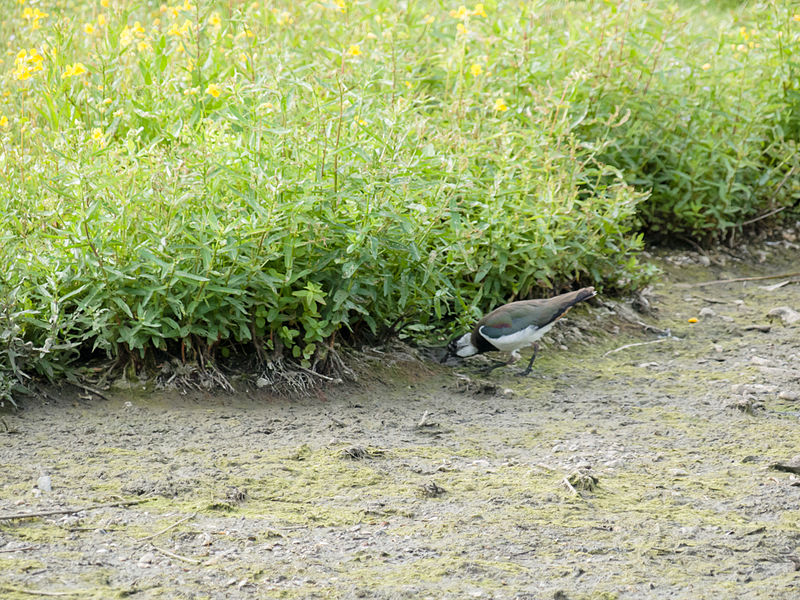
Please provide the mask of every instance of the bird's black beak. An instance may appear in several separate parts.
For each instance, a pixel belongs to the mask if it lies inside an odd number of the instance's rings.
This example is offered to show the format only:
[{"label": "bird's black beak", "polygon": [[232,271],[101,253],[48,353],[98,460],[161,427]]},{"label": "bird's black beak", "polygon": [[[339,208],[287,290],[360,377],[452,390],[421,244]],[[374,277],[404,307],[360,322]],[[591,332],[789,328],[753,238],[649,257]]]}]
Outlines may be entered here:
[{"label": "bird's black beak", "polygon": [[444,363],[452,356],[456,356],[456,341],[459,337],[457,336],[449,341],[447,345],[445,354],[440,360],[440,364]]}]

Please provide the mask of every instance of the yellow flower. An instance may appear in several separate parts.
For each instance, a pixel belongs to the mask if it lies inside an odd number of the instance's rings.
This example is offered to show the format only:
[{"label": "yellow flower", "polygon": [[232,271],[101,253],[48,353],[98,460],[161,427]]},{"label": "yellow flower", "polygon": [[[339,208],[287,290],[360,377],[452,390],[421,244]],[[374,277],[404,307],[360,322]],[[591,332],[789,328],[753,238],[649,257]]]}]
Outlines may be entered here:
[{"label": "yellow flower", "polygon": [[471,13],[474,17],[475,16],[487,17],[487,13],[485,12],[484,5],[481,3],[477,3]]},{"label": "yellow flower", "polygon": [[113,114],[114,117],[119,118],[123,116],[124,112],[122,108],[121,108],[116,111]]},{"label": "yellow flower", "polygon": [[690,323],[697,323],[698,321],[698,319],[693,317],[694,318],[689,318],[688,321]]},{"label": "yellow flower", "polygon": [[98,24],[100,26],[104,26],[106,23],[106,18],[104,14],[99,14],[97,18]]},{"label": "yellow flower", "polygon": [[793,18],[794,21],[800,22],[800,14],[794,14],[792,18]]},{"label": "yellow flower", "polygon": [[494,109],[495,111],[504,112],[508,110],[508,106],[503,98],[497,98],[494,102]]},{"label": "yellow flower", "polygon": [[91,132],[91,139],[96,142],[104,140],[103,139],[103,132],[101,128],[93,128]]},{"label": "yellow flower", "polygon": [[101,7],[106,8],[108,8],[110,4],[109,0],[100,0],[100,3]]},{"label": "yellow flower", "polygon": [[140,38],[144,36],[146,32],[144,28],[139,21],[135,21],[135,22],[132,29],[132,33],[138,37]]},{"label": "yellow flower", "polygon": [[476,77],[480,75],[481,74],[483,70],[481,65],[477,63],[473,63],[470,69],[471,74]]},{"label": "yellow flower", "polygon": [[701,68],[705,71],[705,70],[709,70],[711,68],[711,64],[709,63],[704,63]]},{"label": "yellow flower", "polygon": [[190,0],[185,0],[183,5],[180,10],[186,11],[190,11],[195,9],[195,5],[192,5]]},{"label": "yellow flower", "polygon": [[87,68],[82,63],[78,62],[71,65],[68,65],[64,72],[61,75],[61,79],[64,79],[84,74],[88,72]]},{"label": "yellow flower", "polygon": [[209,16],[208,21],[209,25],[215,28],[221,28],[221,20],[220,16],[218,12],[214,12]]},{"label": "yellow flower", "polygon": [[22,48],[17,54],[14,61],[15,66],[12,73],[15,78],[20,81],[28,80],[34,73],[43,70],[42,63],[44,59],[35,48],[31,48],[29,52]]},{"label": "yellow flower", "polygon": [[184,96],[195,95],[200,91],[197,87],[191,87],[193,88],[188,88],[183,92]]},{"label": "yellow flower", "polygon": [[129,27],[126,25],[123,29],[120,34],[119,41],[123,48],[129,46],[133,39],[133,35]]},{"label": "yellow flower", "polygon": [[94,34],[95,30],[94,26],[90,23],[86,23],[83,28],[84,32],[88,35],[90,35]]},{"label": "yellow flower", "polygon": [[347,52],[349,55],[354,56],[358,56],[362,54],[362,52],[359,45],[357,44],[351,44]]},{"label": "yellow flower", "polygon": [[451,10],[449,14],[452,17],[463,20],[469,16],[469,12],[464,5],[460,5],[458,10]]},{"label": "yellow flower", "polygon": [[457,26],[457,32],[459,35],[463,35],[467,34],[467,30],[464,24],[462,23],[458,23]]},{"label": "yellow flower", "polygon": [[151,49],[151,46],[147,40],[140,40],[137,44],[137,49],[139,52],[143,52],[149,49]]},{"label": "yellow flower", "polygon": [[39,29],[40,27],[39,20],[49,15],[41,11],[37,8],[26,7],[23,11],[23,16],[26,20],[31,21],[31,25],[33,29]]},{"label": "yellow flower", "polygon": [[337,5],[339,12],[345,12],[346,8],[346,5],[345,0],[335,0],[335,4]]},{"label": "yellow flower", "polygon": [[9,120],[8,120],[7,116],[3,115],[1,116],[0,117],[0,127],[6,128],[9,124]]},{"label": "yellow flower", "polygon": [[288,11],[282,11],[277,18],[277,24],[280,26],[286,25],[290,25],[294,23],[294,19]]},{"label": "yellow flower", "polygon": [[423,19],[423,23],[427,25],[431,24],[435,21],[435,17],[429,14],[426,14]]},{"label": "yellow flower", "polygon": [[215,98],[218,98],[220,95],[222,90],[217,84],[211,83],[213,84],[209,84],[205,91],[206,94],[210,95]]}]

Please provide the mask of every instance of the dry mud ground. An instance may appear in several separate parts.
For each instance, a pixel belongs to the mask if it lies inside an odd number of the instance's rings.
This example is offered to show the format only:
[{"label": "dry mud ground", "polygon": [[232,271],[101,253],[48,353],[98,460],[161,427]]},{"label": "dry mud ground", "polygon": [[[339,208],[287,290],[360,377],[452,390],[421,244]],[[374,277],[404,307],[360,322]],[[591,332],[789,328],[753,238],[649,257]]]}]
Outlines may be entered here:
[{"label": "dry mud ground", "polygon": [[[90,598],[571,598],[799,598],[800,590],[800,482],[790,463],[800,450],[800,321],[789,326],[766,317],[771,308],[787,306],[800,311],[800,282],[790,277],[699,287],[698,281],[799,271],[800,250],[777,245],[713,256],[712,263],[692,254],[656,259],[666,272],[649,296],[653,314],[627,314],[624,307],[598,304],[572,311],[536,362],[534,378],[521,379],[505,368],[484,379],[472,363],[454,368],[396,355],[372,353],[358,385],[326,389],[313,397],[276,399],[257,393],[214,395],[122,391],[107,400],[62,389],[57,398],[26,404],[20,412],[6,412],[0,425],[0,597],[10,599],[51,596]],[[10,514],[85,507],[124,500],[144,502],[33,518],[5,519]],[[642,329],[637,320],[671,331],[670,339]],[[747,328],[753,325],[772,325],[767,332]]]}]

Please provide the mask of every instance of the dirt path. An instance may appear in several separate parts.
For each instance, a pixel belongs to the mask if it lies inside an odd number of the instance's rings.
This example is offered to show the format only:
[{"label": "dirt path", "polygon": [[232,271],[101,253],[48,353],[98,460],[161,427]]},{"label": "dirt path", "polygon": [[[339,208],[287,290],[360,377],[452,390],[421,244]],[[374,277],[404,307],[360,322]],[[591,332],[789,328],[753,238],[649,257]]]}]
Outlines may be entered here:
[{"label": "dirt path", "polygon": [[[767,333],[747,327],[771,324],[765,315],[774,307],[787,306],[800,311],[800,282],[769,290],[779,279],[700,287],[681,287],[682,282],[797,271],[800,251],[772,252],[762,265],[755,260],[705,266],[687,255],[661,262],[667,275],[649,298],[658,312],[635,317],[673,333],[672,339],[646,333],[597,307],[575,312],[559,330],[570,350],[559,349],[558,339],[536,360],[535,377],[519,380],[510,370],[495,372],[486,386],[469,366],[455,370],[382,356],[373,361],[371,380],[360,387],[329,389],[324,396],[287,401],[244,395],[219,397],[118,393],[111,401],[69,395],[4,416],[9,432],[0,424],[0,515],[148,498],[141,504],[20,520],[0,520],[0,597],[14,599],[49,594],[85,598],[571,598],[800,598],[800,478],[770,467],[800,455],[800,322],[786,327],[777,318]],[[601,332],[590,344],[573,340],[598,327]],[[49,477],[51,492],[35,489],[42,472]],[[651,342],[608,353],[622,345]]]}]

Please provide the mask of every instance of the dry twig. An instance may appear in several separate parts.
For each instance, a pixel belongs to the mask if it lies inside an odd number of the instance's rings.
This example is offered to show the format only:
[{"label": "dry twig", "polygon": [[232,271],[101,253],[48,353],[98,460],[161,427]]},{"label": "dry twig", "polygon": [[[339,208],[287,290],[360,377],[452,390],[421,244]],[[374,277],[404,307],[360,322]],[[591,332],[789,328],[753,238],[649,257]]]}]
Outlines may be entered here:
[{"label": "dry twig", "polygon": [[578,491],[577,491],[573,485],[569,482],[568,477],[564,477],[562,481],[566,488],[571,491],[574,495],[579,495]]},{"label": "dry twig", "polygon": [[21,551],[25,551],[33,549],[37,548],[36,547],[32,545],[28,545],[30,546],[26,546],[17,548],[8,548],[0,549],[0,553],[11,552]]},{"label": "dry twig", "polygon": [[152,548],[165,555],[172,558],[185,562],[192,564],[199,565],[202,561],[190,558],[176,554],[170,551],[151,544]]},{"label": "dry twig", "polygon": [[0,584],[0,589],[8,591],[36,596],[53,597],[78,596],[90,597],[95,594],[96,590],[78,590],[53,592],[49,591],[32,589]]},{"label": "dry twig", "polygon": [[191,519],[195,517],[197,513],[196,512],[182,518],[174,523],[163,529],[155,533],[145,537],[139,540],[140,545],[144,542],[159,536],[176,527],[182,523]]},{"label": "dry twig", "polygon": [[772,279],[789,278],[800,276],[800,271],[796,272],[786,273],[781,274],[749,277],[745,277],[717,280],[703,282],[692,284],[688,284],[687,287],[702,287],[710,285],[755,281]]},{"label": "dry twig", "polygon": [[93,505],[82,507],[23,513],[18,513],[7,515],[0,515],[0,521],[42,517],[49,516],[71,514],[87,511],[96,510],[104,508],[130,506],[140,504],[154,499],[149,497],[140,500],[126,501]]},{"label": "dry twig", "polygon": [[615,349],[608,351],[602,356],[605,357],[609,355],[625,349],[638,346],[654,344],[659,343],[672,339],[678,339],[673,337],[667,337],[645,342],[633,343],[624,345]]}]

